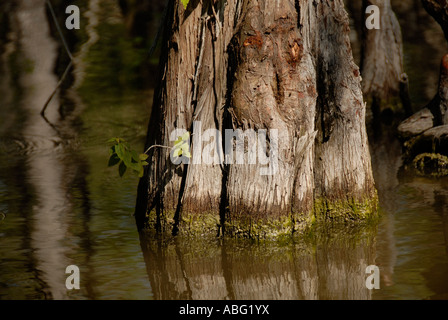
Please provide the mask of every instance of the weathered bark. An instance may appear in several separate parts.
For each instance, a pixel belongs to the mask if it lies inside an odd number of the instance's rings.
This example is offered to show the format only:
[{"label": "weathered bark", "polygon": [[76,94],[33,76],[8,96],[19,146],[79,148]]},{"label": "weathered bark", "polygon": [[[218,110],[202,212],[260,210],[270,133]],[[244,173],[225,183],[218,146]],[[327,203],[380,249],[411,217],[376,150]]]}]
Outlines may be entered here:
[{"label": "weathered bark", "polygon": [[445,37],[448,41],[448,5],[446,0],[422,0],[423,5],[424,7],[428,12],[440,25],[445,35]]},{"label": "weathered bark", "polygon": [[362,86],[363,92],[365,96],[372,100],[372,108],[375,116],[382,106],[393,104],[397,104],[398,99],[401,99],[405,111],[408,116],[412,114],[408,90],[408,81],[407,76],[404,71],[403,60],[403,44],[401,30],[398,20],[393,11],[391,5],[390,0],[364,0],[363,3],[364,22],[367,19],[366,8],[371,5],[376,5],[380,10],[380,29],[374,29],[368,30],[365,26],[363,27],[364,33],[362,49],[362,66],[361,71],[363,79]]},{"label": "weathered bark", "polygon": [[[188,165],[173,165],[167,150],[153,147],[150,156],[150,163],[140,184],[136,212],[137,224],[141,229],[148,218],[146,214],[156,209],[156,225],[160,227],[161,217],[173,218],[175,232],[186,215],[192,214],[203,225],[206,212],[214,225],[226,226],[227,232],[266,236],[276,233],[270,228],[257,228],[259,221],[273,220],[280,229],[297,230],[314,219],[313,215],[349,218],[367,217],[376,202],[365,125],[365,108],[361,90],[359,70],[353,61],[349,38],[348,20],[342,1],[284,1],[280,3],[268,0],[246,0],[218,1],[212,8],[209,0],[201,2],[192,0],[185,11],[179,1],[171,2],[161,64],[161,83],[154,101],[148,134],[147,147],[156,144],[173,146],[169,136],[174,129],[183,128],[194,133],[190,144],[193,157]],[[267,153],[273,154],[275,149],[274,130],[278,130],[278,170],[272,175],[262,175],[265,166],[247,164],[193,164],[205,147],[197,143],[205,129],[215,128],[224,134],[226,129],[240,129],[267,130],[269,145]],[[193,128],[193,121],[200,121],[202,126]]]},{"label": "weathered bark", "polygon": [[436,119],[435,125],[448,125],[448,53],[442,59],[440,70],[440,75],[439,82],[438,91],[435,98],[436,101],[429,107],[435,116],[435,121]]}]

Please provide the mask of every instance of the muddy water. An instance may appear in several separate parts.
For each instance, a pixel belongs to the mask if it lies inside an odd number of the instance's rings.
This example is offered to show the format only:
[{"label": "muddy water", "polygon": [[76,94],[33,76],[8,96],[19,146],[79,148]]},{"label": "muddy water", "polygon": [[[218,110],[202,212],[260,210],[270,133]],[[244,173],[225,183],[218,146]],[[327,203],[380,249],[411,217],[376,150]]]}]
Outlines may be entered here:
[{"label": "muddy water", "polygon": [[[19,0],[11,15],[10,28],[1,56],[0,91],[0,299],[428,299],[448,299],[448,179],[430,180],[401,172],[400,146],[390,132],[391,126],[384,124],[371,134],[372,160],[382,208],[382,218],[378,224],[364,227],[324,227],[301,239],[272,243],[211,239],[186,239],[137,234],[133,214],[138,178],[128,174],[121,180],[114,168],[107,168],[108,147],[105,141],[114,136],[126,137],[136,149],[142,149],[150,110],[147,103],[152,93],[125,86],[119,79],[126,79],[128,66],[123,61],[132,54],[129,44],[121,43],[112,52],[109,41],[123,36],[115,6],[106,12],[115,19],[105,19],[98,5],[101,1],[90,1],[86,9],[86,38],[75,54],[73,89],[59,91],[48,107],[45,120],[38,114],[59,80],[53,71],[58,52],[58,39],[50,35],[44,8],[45,0]],[[65,267],[74,264],[81,270],[81,290],[69,291],[65,289]],[[367,265],[377,265],[380,270],[380,290],[369,291],[365,285]],[[430,95],[433,77],[426,67],[420,72],[432,80],[425,82],[419,79],[419,100],[426,101]],[[434,52],[426,57],[436,66],[439,52]],[[408,62],[420,56],[419,51],[406,57]],[[70,106],[70,113],[60,113],[61,107]],[[419,74],[418,65],[412,65],[412,74]]]}]

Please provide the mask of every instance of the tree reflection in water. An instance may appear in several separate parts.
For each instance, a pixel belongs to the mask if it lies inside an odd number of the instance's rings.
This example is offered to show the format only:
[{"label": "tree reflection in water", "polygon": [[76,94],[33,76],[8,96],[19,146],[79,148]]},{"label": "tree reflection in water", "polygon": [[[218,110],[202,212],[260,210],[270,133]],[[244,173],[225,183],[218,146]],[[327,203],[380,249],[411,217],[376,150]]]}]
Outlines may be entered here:
[{"label": "tree reflection in water", "polygon": [[157,236],[152,234],[140,234],[141,244],[153,293],[155,299],[229,299],[234,300],[247,299],[251,300],[268,299],[295,300],[307,299],[311,300],[322,299],[371,299],[371,292],[366,287],[366,267],[373,264],[375,259],[374,240],[376,229],[372,227],[345,229],[335,228],[316,231],[310,241],[298,240],[283,244],[277,243],[256,243],[249,240],[237,240],[223,239],[197,240]]}]

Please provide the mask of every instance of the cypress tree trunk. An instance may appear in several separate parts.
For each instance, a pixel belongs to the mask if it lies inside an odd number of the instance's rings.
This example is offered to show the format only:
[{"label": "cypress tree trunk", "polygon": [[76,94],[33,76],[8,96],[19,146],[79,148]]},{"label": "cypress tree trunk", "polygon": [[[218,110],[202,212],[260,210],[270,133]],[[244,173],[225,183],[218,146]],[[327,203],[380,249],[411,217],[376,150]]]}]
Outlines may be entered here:
[{"label": "cypress tree trunk", "polygon": [[366,13],[366,8],[371,5],[377,6],[380,11],[380,28],[368,30],[364,25],[363,43],[362,46],[362,66],[361,71],[363,79],[362,86],[363,92],[365,96],[372,100],[372,106],[374,117],[379,112],[382,106],[397,104],[400,98],[407,116],[411,116],[412,112],[408,90],[408,78],[404,71],[403,60],[403,44],[401,30],[398,20],[393,11],[391,5],[390,0],[363,0],[363,6],[364,22],[370,14]]},{"label": "cypress tree trunk", "polygon": [[[316,218],[364,219],[376,210],[376,198],[365,126],[365,106],[362,95],[359,70],[353,60],[349,39],[349,24],[342,0],[296,1],[249,0],[205,1],[190,0],[186,11],[179,0],[172,0],[170,5],[161,60],[160,85],[156,91],[146,145],[173,146],[173,130],[181,128],[193,133],[190,143],[192,157],[189,164],[176,165],[171,161],[169,149],[152,147],[144,178],[140,181],[136,211],[137,224],[140,229],[149,223],[157,228],[172,227],[174,232],[202,229],[254,237],[268,237],[300,230],[309,225]],[[260,152],[271,160],[268,164],[260,164],[261,155],[258,151],[257,164],[251,164],[248,154],[252,147],[262,148],[260,141],[238,142],[245,147],[244,163],[225,163],[230,155],[225,147],[226,129],[252,131],[259,135],[267,130],[267,147]],[[215,152],[215,163],[207,164],[204,149],[222,145],[225,153]],[[217,129],[223,135],[216,139],[203,136],[206,129]]]}]

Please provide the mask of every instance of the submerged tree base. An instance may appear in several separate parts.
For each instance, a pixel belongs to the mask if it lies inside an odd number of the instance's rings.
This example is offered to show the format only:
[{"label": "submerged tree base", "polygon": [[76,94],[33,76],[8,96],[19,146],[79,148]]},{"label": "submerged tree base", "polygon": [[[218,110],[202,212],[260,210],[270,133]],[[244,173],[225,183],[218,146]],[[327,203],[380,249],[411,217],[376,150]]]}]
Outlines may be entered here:
[{"label": "submerged tree base", "polygon": [[314,205],[314,212],[310,214],[292,214],[288,217],[254,217],[246,215],[237,216],[233,215],[232,219],[223,223],[219,214],[212,212],[204,212],[198,213],[184,212],[177,224],[174,218],[174,212],[166,212],[158,217],[155,210],[151,211],[147,217],[146,231],[150,230],[162,233],[171,233],[191,238],[214,237],[221,237],[242,238],[258,240],[274,240],[279,241],[290,238],[295,235],[304,236],[311,233],[317,227],[330,224],[340,224],[345,225],[350,224],[359,225],[368,224],[378,220],[379,215],[378,204],[378,196],[362,201],[351,199],[345,201],[332,201],[322,198],[316,201]]}]

